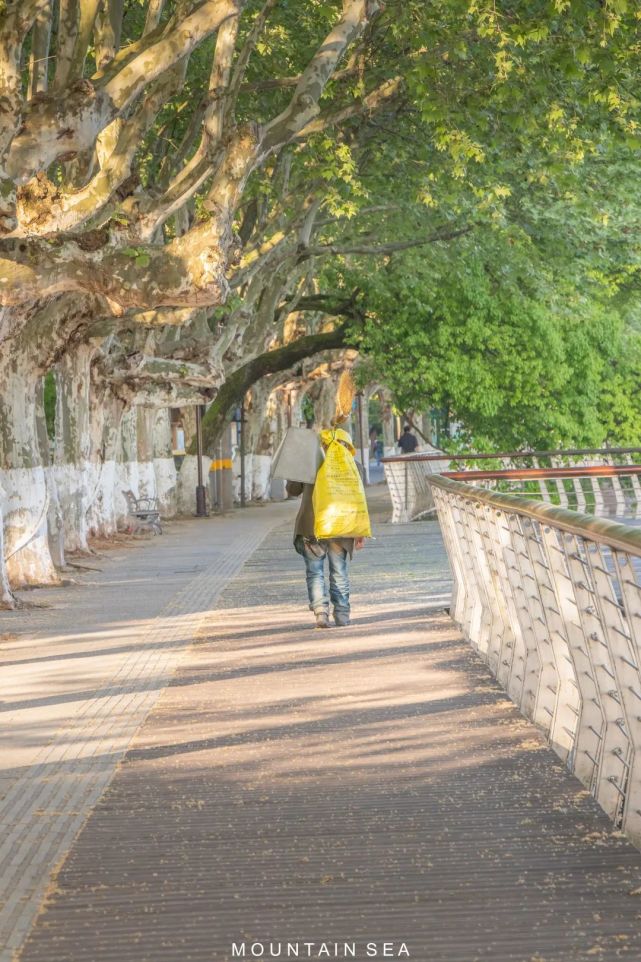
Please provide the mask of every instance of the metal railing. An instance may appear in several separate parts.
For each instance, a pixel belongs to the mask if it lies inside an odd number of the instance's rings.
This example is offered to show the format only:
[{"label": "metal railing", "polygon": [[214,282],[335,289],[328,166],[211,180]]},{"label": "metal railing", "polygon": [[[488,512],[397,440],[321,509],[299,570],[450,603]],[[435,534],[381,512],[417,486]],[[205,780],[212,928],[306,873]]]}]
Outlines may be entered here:
[{"label": "metal railing", "polygon": [[[638,467],[632,459],[641,460],[641,448],[576,449],[521,452],[471,452],[454,456],[443,454],[418,454],[383,458],[383,463],[393,509],[392,523],[413,521],[435,511],[429,479],[434,474],[462,478],[462,468],[469,477],[504,489],[517,488],[526,492],[528,496],[582,511],[632,517],[641,516],[641,484]],[[500,464],[500,470],[479,471],[469,466],[488,459]],[[622,470],[604,470],[613,466]]]},{"label": "metal railing", "polygon": [[641,466],[630,464],[601,464],[548,468],[506,469],[498,471],[446,471],[442,476],[507,492],[522,493],[527,497],[541,500],[585,513],[628,519],[641,517]]},{"label": "metal railing", "polygon": [[433,472],[440,473],[448,468],[449,462],[448,456],[418,455],[405,455],[380,459],[384,469],[392,506],[392,523],[405,523],[419,518],[434,511],[434,504],[428,478]]},{"label": "metal railing", "polygon": [[614,821],[639,846],[641,841],[641,530],[513,495],[494,492],[435,475],[429,480],[454,579],[451,614],[519,709],[546,733],[553,748]]}]

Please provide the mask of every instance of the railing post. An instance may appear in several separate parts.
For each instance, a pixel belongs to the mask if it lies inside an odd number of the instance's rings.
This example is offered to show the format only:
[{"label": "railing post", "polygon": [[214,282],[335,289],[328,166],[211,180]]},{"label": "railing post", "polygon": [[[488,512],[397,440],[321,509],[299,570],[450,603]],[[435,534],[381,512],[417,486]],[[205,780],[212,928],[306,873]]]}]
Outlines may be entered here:
[{"label": "railing post", "polygon": [[404,514],[405,516],[404,520],[408,521],[410,520],[409,511],[408,486],[408,465],[405,461],[404,468]]},{"label": "railing post", "polygon": [[484,553],[491,579],[488,585],[492,617],[491,633],[488,654],[490,667],[500,684],[506,687],[511,667],[515,638],[513,627],[514,618],[510,603],[511,593],[505,569],[502,544],[494,523],[493,511],[490,506],[477,504],[475,513],[479,533],[484,545]]},{"label": "railing post", "polygon": [[[566,733],[572,733],[568,748],[567,764],[587,785],[593,774],[592,758],[598,759],[600,754],[592,755],[595,749],[594,734],[590,727],[598,729],[601,719],[598,698],[596,704],[586,700],[596,696],[595,685],[592,679],[592,665],[578,623],[578,608],[573,589],[573,580],[568,566],[563,534],[555,529],[542,524],[541,535],[546,551],[554,597],[554,605],[548,605],[548,620],[553,637],[556,641],[557,661],[561,683],[558,698],[558,709],[564,717],[563,725]],[[586,744],[593,750],[586,756]]]},{"label": "railing post", "polygon": [[614,782],[620,770],[617,760],[619,752],[627,752],[627,737],[618,723],[621,713],[616,700],[612,696],[614,676],[609,649],[604,634],[597,597],[597,590],[588,556],[597,545],[576,536],[573,541],[569,541],[566,554],[572,579],[577,608],[577,619],[583,635],[585,650],[590,662],[590,676],[597,690],[593,706],[598,708],[602,718],[600,728],[591,721],[591,730],[596,738],[593,752],[588,746],[589,759],[595,762],[592,785],[592,790],[599,803],[612,818],[616,817],[621,805],[621,798]]},{"label": "railing post", "polygon": [[497,549],[498,572],[503,586],[510,625],[509,637],[504,636],[501,657],[501,672],[498,676],[511,698],[521,707],[523,701],[527,648],[522,614],[519,610],[521,597],[519,589],[519,574],[513,533],[509,523],[507,514],[501,511],[493,510],[491,516]]},{"label": "railing post", "polygon": [[[635,505],[635,516],[638,517],[639,513],[639,509],[641,506],[641,483],[637,474],[632,474],[630,477],[631,486]],[[634,464],[630,455],[626,455],[623,459],[626,464],[630,465]]]},{"label": "railing post", "polygon": [[524,529],[524,519],[514,515],[507,515],[507,523],[510,529],[516,567],[514,574],[514,589],[517,613],[521,627],[524,648],[523,659],[523,683],[520,707],[524,714],[547,730],[549,726],[549,716],[541,711],[539,699],[539,690],[541,683],[544,653],[540,640],[542,628],[545,624],[545,619],[527,543],[527,535]]},{"label": "railing post", "polygon": [[463,556],[460,536],[456,529],[454,518],[454,499],[444,493],[437,490],[434,495],[434,500],[445,547],[453,577],[453,585],[450,615],[457,624],[462,625],[465,612],[471,610],[476,603],[471,590],[468,580],[465,576],[465,560]]},{"label": "railing post", "polygon": [[580,695],[572,768],[576,775],[592,792],[596,793],[602,758],[604,711],[598,680],[598,653],[593,651],[582,625],[586,573],[581,560],[582,542],[571,534],[560,534],[558,546],[552,543],[549,553],[551,568],[555,581],[557,597]]},{"label": "railing post", "polygon": [[480,634],[480,626],[483,614],[482,584],[478,576],[476,558],[468,531],[467,519],[464,513],[464,500],[437,490],[435,494],[435,501],[444,534],[444,538],[455,580],[452,605],[452,616],[468,639],[476,646],[482,656],[486,655],[479,642]]},{"label": "railing post", "polygon": [[398,480],[398,476],[399,472],[397,470],[398,462],[392,462],[390,463],[384,463],[384,468],[385,476],[392,503],[392,523],[396,524],[405,521],[404,512],[403,499]]},{"label": "railing post", "polygon": [[595,501],[594,510],[596,515],[601,515],[605,513],[605,505],[599,477],[595,476],[590,478],[593,493]]},{"label": "railing post", "polygon": [[534,603],[535,614],[533,621],[534,631],[538,654],[538,674],[533,711],[534,721],[547,733],[551,732],[554,717],[558,684],[558,673],[548,629],[545,602],[541,589],[541,578],[545,579],[546,575],[538,526],[526,517],[523,521],[525,556],[524,563],[526,570],[525,577],[531,581],[532,589],[530,601]]},{"label": "railing post", "polygon": [[[614,724],[622,736],[614,747],[604,744],[604,753],[611,752],[609,769],[612,774],[606,775],[606,759],[604,759],[603,773],[619,795],[619,808],[623,820],[627,814],[623,803],[626,792],[630,792],[630,772],[635,782],[638,778],[639,756],[641,752],[641,726],[639,719],[641,704],[635,692],[639,691],[638,653],[629,626],[630,619],[625,617],[625,610],[615,592],[612,577],[616,571],[623,580],[622,572],[626,565],[618,565],[615,557],[611,558],[614,571],[608,568],[603,547],[594,544],[589,546],[588,557],[592,580],[595,590],[595,602],[601,624],[601,637],[609,654],[609,672],[611,677],[604,701],[612,703],[617,717]],[[637,797],[637,807],[641,807],[641,798]],[[633,603],[628,593],[628,604]]]},{"label": "railing post", "polygon": [[576,509],[580,512],[585,512],[587,508],[587,504],[584,489],[583,491],[582,478],[573,478],[572,480],[576,498]]},{"label": "railing post", "polygon": [[[641,586],[639,582],[639,573],[635,573],[634,558],[622,552],[614,552],[615,570],[623,601],[630,633],[630,638],[626,646],[628,653],[622,656],[627,667],[622,692],[629,720],[629,733],[633,751],[628,774],[627,795],[623,819],[623,828],[630,836],[637,846],[641,847]],[[632,665],[636,665],[636,673],[632,669]]]},{"label": "railing post", "polygon": [[619,517],[625,515],[627,502],[619,477],[613,475],[611,478],[612,487],[615,498],[616,509],[616,513]]},{"label": "railing post", "polygon": [[459,505],[460,517],[465,529],[468,552],[468,575],[474,579],[480,605],[478,611],[478,624],[470,623],[469,636],[489,665],[491,670],[494,670],[493,634],[492,627],[495,616],[495,609],[492,598],[492,576],[481,533],[478,526],[478,520],[474,503],[464,498]]},{"label": "railing post", "polygon": [[563,552],[558,540],[558,531],[543,524],[539,527],[542,546],[541,565],[545,567],[546,578],[542,578],[540,587],[558,679],[555,708],[550,733],[551,742],[562,759],[572,768],[581,703],[580,691],[559,598],[554,563]]}]

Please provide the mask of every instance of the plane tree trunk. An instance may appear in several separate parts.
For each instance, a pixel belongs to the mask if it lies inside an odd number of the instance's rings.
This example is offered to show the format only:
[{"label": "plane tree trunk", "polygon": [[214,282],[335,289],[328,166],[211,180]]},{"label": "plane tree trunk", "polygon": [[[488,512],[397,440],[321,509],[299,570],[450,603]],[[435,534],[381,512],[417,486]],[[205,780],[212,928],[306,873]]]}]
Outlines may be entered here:
[{"label": "plane tree trunk", "polygon": [[55,480],[63,518],[65,547],[67,551],[89,552],[89,509],[95,496],[99,475],[99,464],[96,451],[92,450],[91,418],[98,413],[91,410],[91,364],[97,350],[94,344],[81,344],[76,350],[63,356],[55,370],[56,392],[56,435],[54,459]]},{"label": "plane tree trunk", "polygon": [[41,375],[30,357],[23,353],[8,352],[0,361],[0,454],[5,575],[12,587],[57,583],[59,579],[49,548],[47,519],[50,502],[48,481],[38,435],[37,418],[38,383]]}]

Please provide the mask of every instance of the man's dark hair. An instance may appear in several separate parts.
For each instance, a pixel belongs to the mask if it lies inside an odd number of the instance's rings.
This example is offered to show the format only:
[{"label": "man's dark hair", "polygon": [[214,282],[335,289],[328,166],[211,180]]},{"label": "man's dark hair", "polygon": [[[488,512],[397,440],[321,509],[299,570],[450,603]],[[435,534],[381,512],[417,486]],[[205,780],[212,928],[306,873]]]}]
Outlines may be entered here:
[{"label": "man's dark hair", "polygon": [[409,425],[405,425],[404,430],[406,432],[410,432],[411,429]]}]

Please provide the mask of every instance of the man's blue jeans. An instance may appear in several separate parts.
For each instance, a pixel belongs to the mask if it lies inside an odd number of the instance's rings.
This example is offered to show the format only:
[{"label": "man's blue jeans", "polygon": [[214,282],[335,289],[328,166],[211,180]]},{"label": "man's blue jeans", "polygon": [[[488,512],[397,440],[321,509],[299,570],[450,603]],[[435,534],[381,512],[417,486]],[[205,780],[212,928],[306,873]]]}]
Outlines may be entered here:
[{"label": "man's blue jeans", "polygon": [[[302,553],[306,567],[306,578],[310,609],[316,613],[321,612],[329,613],[330,599],[336,612],[349,616],[350,611],[348,565],[348,553],[339,542],[323,540],[316,543],[314,547],[319,552],[319,556],[311,550],[308,544],[304,543]],[[326,557],[329,565],[329,593],[327,589],[324,570]]]}]

